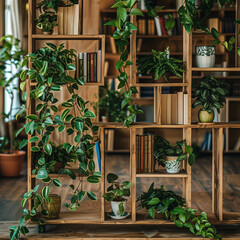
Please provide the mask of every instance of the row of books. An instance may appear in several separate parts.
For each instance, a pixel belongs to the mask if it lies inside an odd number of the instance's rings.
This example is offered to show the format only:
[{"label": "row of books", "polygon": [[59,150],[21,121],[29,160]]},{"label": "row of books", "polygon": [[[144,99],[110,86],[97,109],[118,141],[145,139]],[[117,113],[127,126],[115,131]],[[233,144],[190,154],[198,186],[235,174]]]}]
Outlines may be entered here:
[{"label": "row of books", "polygon": [[82,53],[78,53],[78,71],[79,77],[83,77],[85,83],[86,82],[101,82],[102,70],[102,54],[101,50],[99,50],[96,52]]},{"label": "row of books", "polygon": [[154,171],[154,135],[149,133],[150,134],[142,135],[136,135],[136,167],[137,173],[153,173]]},{"label": "row of books", "polygon": [[101,172],[101,159],[100,148],[98,140],[97,142],[95,142],[94,150],[93,155],[93,160],[95,164],[95,171],[100,172]]},{"label": "row of books", "polygon": [[139,35],[156,35],[161,36],[174,35],[181,35],[182,33],[182,29],[180,21],[180,19],[173,14],[174,16],[175,25],[174,26],[170,31],[167,30],[165,24],[165,18],[166,20],[168,16],[166,15],[163,17],[157,17],[153,19],[143,19],[139,18],[137,22],[138,32]]},{"label": "row of books", "polygon": [[79,0],[79,4],[74,4],[73,6],[63,7],[59,7],[58,11],[58,15],[57,19],[58,23],[58,34],[61,35],[75,35],[82,34],[82,30],[83,26],[82,27],[83,17],[83,0]]},{"label": "row of books", "polygon": [[232,17],[225,17],[222,22],[222,27],[223,33],[235,33],[235,27],[234,20],[235,22],[235,18],[234,16]]},{"label": "row of books", "polygon": [[184,94],[183,92],[178,92],[175,94],[161,94],[161,123],[162,125],[175,124],[188,124],[188,94]]}]

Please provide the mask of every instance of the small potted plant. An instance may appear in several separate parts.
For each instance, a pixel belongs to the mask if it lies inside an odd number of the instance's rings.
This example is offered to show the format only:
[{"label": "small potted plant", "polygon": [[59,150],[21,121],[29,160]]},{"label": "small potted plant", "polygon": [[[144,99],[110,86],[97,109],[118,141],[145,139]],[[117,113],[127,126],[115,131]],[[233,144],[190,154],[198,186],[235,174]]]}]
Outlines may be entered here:
[{"label": "small potted plant", "polygon": [[[60,214],[61,206],[61,196],[57,194],[49,194],[49,198],[45,199],[44,197],[41,206],[41,211],[47,213],[44,216],[44,218],[49,219],[58,219]],[[49,200],[50,199],[52,200]]]},{"label": "small potted plant", "polygon": [[[8,93],[10,99],[9,108],[6,112],[2,113],[1,117],[4,119],[8,129],[8,133],[6,138],[2,139],[0,144],[2,149],[0,153],[0,163],[1,175],[9,177],[15,177],[20,175],[22,169],[23,163],[26,153],[23,151],[17,150],[15,142],[17,141],[14,135],[14,125],[13,123],[17,112],[13,104],[17,95],[14,93],[20,89],[15,83],[18,78],[19,78],[21,70],[20,65],[23,56],[25,52],[20,48],[20,41],[12,36],[8,34],[0,39],[0,86],[7,90],[4,92]],[[11,72],[15,68],[17,72]]]},{"label": "small potted plant", "polygon": [[187,145],[186,144],[185,140],[182,141],[178,141],[176,144],[172,145],[165,139],[159,136],[155,136],[154,141],[154,156],[156,160],[159,164],[160,165],[164,167],[165,165],[167,173],[176,173],[180,172],[181,168],[181,163],[182,161],[187,159],[188,157],[188,162],[191,167],[194,164],[195,160],[195,154],[193,153],[193,149],[191,146]]},{"label": "small potted plant", "polygon": [[191,107],[196,108],[200,106],[202,107],[199,111],[198,116],[200,123],[208,124],[213,122],[214,117],[214,113],[213,108],[217,109],[218,113],[220,113],[220,108],[224,108],[225,98],[227,94],[228,94],[230,89],[230,85],[223,79],[218,79],[218,80],[213,76],[204,76],[201,80],[198,87],[193,91],[192,96],[194,98],[196,98]]},{"label": "small potted plant", "polygon": [[202,68],[210,68],[214,67],[215,63],[215,47],[213,46],[197,46],[195,47],[196,63],[197,67]]},{"label": "small potted plant", "polygon": [[126,116],[127,107],[122,108],[121,105],[121,104],[124,99],[124,94],[120,91],[110,90],[106,87],[103,88],[101,88],[100,93],[99,107],[100,115],[102,115],[102,121],[105,122],[109,121],[116,122],[123,122]]},{"label": "small potted plant", "polygon": [[161,51],[152,50],[152,54],[149,54],[142,57],[137,60],[138,72],[142,75],[146,75],[151,74],[153,77],[155,81],[160,82],[169,81],[169,79],[168,79],[170,75],[180,77],[182,77],[184,72],[185,72],[185,64],[183,61],[169,56],[169,46],[165,51],[161,52]]},{"label": "small potted plant", "polygon": [[36,19],[36,26],[40,29],[42,30],[43,34],[44,34],[48,35],[53,33],[53,30],[56,25],[57,27],[57,15],[52,11],[45,11],[40,15],[38,19]]},{"label": "small potted plant", "polygon": [[115,219],[123,219],[129,216],[129,215],[130,214],[125,212],[127,199],[125,198],[130,196],[130,188],[132,187],[132,183],[129,181],[125,181],[121,184],[116,180],[118,180],[118,176],[117,175],[113,173],[109,173],[107,176],[107,182],[112,185],[110,185],[107,190],[107,194],[106,192],[103,196],[103,198],[110,202],[111,202],[112,211],[113,212],[108,215],[112,218]]}]

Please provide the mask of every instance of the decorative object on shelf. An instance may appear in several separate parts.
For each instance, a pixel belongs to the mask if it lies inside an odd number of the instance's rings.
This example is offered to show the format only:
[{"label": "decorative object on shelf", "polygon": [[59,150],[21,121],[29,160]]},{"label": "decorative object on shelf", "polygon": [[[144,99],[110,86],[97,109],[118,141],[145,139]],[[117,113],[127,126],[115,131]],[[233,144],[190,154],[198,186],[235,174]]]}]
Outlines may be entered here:
[{"label": "decorative object on shelf", "polygon": [[42,0],[38,5],[38,7],[44,10],[47,9],[54,9],[57,13],[58,11],[59,7],[68,7],[74,5],[74,4],[78,4],[79,0]]},{"label": "decorative object on shelf", "polygon": [[125,93],[122,92],[124,91],[116,91],[112,89],[108,89],[108,87],[101,87],[99,93],[99,107],[100,115],[104,116],[111,122],[123,122],[125,119],[127,110],[127,106],[122,106],[121,104],[124,98]]},{"label": "decorative object on shelf", "polygon": [[58,25],[57,22],[57,14],[56,16],[55,12],[50,11],[46,11],[41,14],[40,14],[39,18],[35,20],[36,22],[36,26],[40,29],[42,30],[43,34],[47,34],[45,35],[51,34],[53,33],[53,29]]},{"label": "decorative object on shelf", "polygon": [[108,117],[106,116],[101,116],[102,120],[102,122],[106,122],[104,123],[108,122]]},{"label": "decorative object on shelf", "polygon": [[116,217],[121,217],[126,215],[127,218],[127,216],[125,211],[126,207],[125,201],[127,201],[128,200],[124,197],[129,197],[130,195],[130,188],[131,188],[133,184],[129,181],[125,181],[121,184],[116,180],[118,180],[118,176],[117,175],[113,173],[109,173],[107,176],[107,182],[111,184],[107,189],[107,193],[105,193],[102,197],[108,201],[111,202],[111,205],[113,213]]},{"label": "decorative object on shelf", "polygon": [[204,76],[200,81],[198,86],[195,90],[194,89],[191,97],[196,98],[192,105],[193,108],[196,108],[200,106],[202,107],[199,112],[199,119],[200,123],[212,123],[214,118],[214,109],[217,109],[218,113],[220,113],[220,109],[224,107],[225,99],[225,98],[228,94],[230,89],[230,85],[223,79],[217,79],[213,76],[209,76]]},{"label": "decorative object on shelf", "polygon": [[51,201],[47,201],[47,200],[43,198],[43,201],[41,206],[41,210],[47,212],[45,213],[49,213],[44,216],[47,219],[55,219],[59,218],[60,211],[61,207],[61,196],[60,196],[56,194],[49,194],[49,199],[50,197]]},{"label": "decorative object on shelf", "polygon": [[152,50],[152,54],[149,54],[142,57],[137,60],[137,63],[139,74],[143,75],[152,74],[155,81],[158,82],[165,82],[163,81],[169,82],[168,76],[171,75],[179,77],[182,77],[184,72],[185,72],[185,64],[183,61],[169,56],[169,46],[165,51],[161,52],[161,51]]},{"label": "decorative object on shelf", "polygon": [[[202,0],[200,5],[199,6],[195,5],[195,1],[190,0],[186,0],[184,4],[179,8],[178,13],[180,17],[181,21],[181,23],[189,34],[191,33],[192,29],[196,30],[197,31],[203,31],[208,34],[213,36],[212,37],[214,38],[213,45],[221,44],[222,45],[229,51],[231,51],[234,47],[235,41],[235,37],[233,36],[227,41],[222,41],[220,38],[220,34],[216,28],[212,28],[210,29],[203,23],[207,23],[213,8],[215,7],[216,1],[216,0],[203,1]],[[225,5],[229,3],[229,1],[228,0],[224,0],[222,1],[217,1],[220,5],[220,7],[224,7]],[[240,23],[240,19],[238,19],[233,22],[237,24],[239,24]],[[240,54],[240,48],[238,46],[237,50],[239,56]],[[199,16],[199,10],[201,10],[201,14]]]},{"label": "decorative object on shelf", "polygon": [[221,239],[221,236],[217,232],[214,226],[208,221],[207,215],[204,211],[199,215],[196,214],[197,210],[189,208],[185,209],[185,199],[178,195],[172,191],[165,190],[163,185],[159,188],[154,188],[154,183],[152,183],[147,192],[142,193],[142,194],[137,200],[137,202],[140,202],[139,207],[147,210],[149,215],[154,219],[156,217],[156,213],[166,220],[170,222],[174,222],[176,226],[189,228],[192,233],[196,235],[200,235],[205,238],[217,239]]},{"label": "decorative object on shelf", "polygon": [[[27,115],[28,122],[19,130],[17,134],[24,130],[30,136],[29,140],[25,139],[20,143],[20,149],[31,143],[31,152],[44,152],[50,156],[52,155],[53,149],[50,143],[50,137],[54,132],[61,133],[66,131],[68,135],[73,135],[73,143],[65,142],[63,145],[67,152],[77,156],[79,167],[76,174],[70,169],[66,168],[60,170],[60,174],[68,175],[73,180],[77,180],[75,187],[73,183],[69,186],[73,193],[71,201],[64,204],[69,210],[74,211],[79,207],[81,202],[85,196],[94,201],[97,200],[97,196],[91,191],[84,191],[83,177],[87,177],[85,182],[92,183],[100,183],[101,173],[95,171],[95,164],[93,160],[94,144],[92,133],[98,132],[98,126],[92,125],[92,119],[95,118],[95,114],[87,108],[87,103],[75,91],[79,89],[84,83],[82,78],[75,79],[70,76],[70,72],[77,70],[74,64],[76,57],[75,50],[71,49],[65,49],[64,42],[58,46],[51,43],[45,43],[46,47],[41,48],[32,53],[27,55],[23,61],[22,66],[25,66],[29,59],[32,64],[32,68],[23,70],[20,75],[22,81],[21,85],[23,88],[27,81],[31,84],[33,80],[35,83],[30,90],[29,96],[38,103],[32,111],[34,112]],[[24,213],[29,217],[21,217],[18,227],[12,226],[10,229],[11,240],[19,239],[21,233],[25,234],[28,230],[26,226],[28,223],[33,221],[41,225],[45,224],[44,220],[38,217],[39,212],[38,207],[42,204],[42,200],[50,201],[49,193],[50,191],[49,184],[53,184],[57,187],[61,187],[62,185],[60,180],[49,175],[46,169],[46,159],[42,157],[38,159],[39,169],[36,170],[36,178],[43,182],[42,194],[42,198],[37,194],[32,195],[36,189],[24,195],[23,208],[28,198],[37,199],[38,203],[32,207],[31,212],[26,209]],[[60,91],[64,88],[68,93],[68,99],[64,102],[59,103],[55,93]],[[18,116],[25,111],[25,106],[19,111]],[[24,226],[24,219],[26,223]]]},{"label": "decorative object on shelf", "polygon": [[66,166],[70,166],[70,164],[69,163],[78,161],[77,160],[77,156],[76,154],[67,152],[63,145],[57,145],[51,142],[49,142],[52,148],[52,153],[53,154],[49,155],[45,152],[35,152],[33,157],[35,164],[35,168],[37,168],[32,171],[32,174],[36,174],[38,168],[39,169],[42,167],[41,160],[39,165],[38,161],[40,159],[45,159],[46,170],[48,174],[55,173],[59,173],[62,168],[63,170]]},{"label": "decorative object on shelf", "polygon": [[[4,88],[9,96],[10,100],[10,106],[7,111],[9,112],[3,112],[1,116],[8,127],[8,131],[7,138],[9,141],[7,143],[6,138],[2,139],[1,143],[0,160],[0,164],[1,174],[4,176],[15,177],[20,175],[22,169],[25,152],[16,150],[16,139],[14,136],[14,131],[13,120],[15,119],[16,111],[13,107],[13,102],[17,100],[19,88],[16,82],[19,77],[21,70],[21,62],[22,58],[25,53],[20,46],[20,41],[12,36],[8,34],[7,36],[3,36],[0,40],[0,87]],[[24,100],[26,96],[22,95]]]},{"label": "decorative object on shelf", "polygon": [[215,63],[215,47],[213,46],[197,46],[195,47],[196,59],[196,63],[197,67],[202,68],[210,68],[214,67]]},{"label": "decorative object on shelf", "polygon": [[180,172],[180,169],[181,161],[186,160],[188,157],[188,162],[191,167],[194,164],[195,160],[195,155],[191,146],[187,145],[186,144],[185,140],[179,141],[178,140],[176,144],[172,145],[167,140],[162,137],[158,136],[155,136],[154,141],[154,156],[156,161],[158,161],[159,165],[163,166],[164,168],[166,165],[166,171],[169,173],[176,173]]},{"label": "decorative object on shelf", "polygon": [[129,215],[130,217],[130,213],[125,212],[122,216],[116,216],[113,212],[111,213],[107,213],[107,217],[108,216],[113,219],[116,220],[121,220],[126,219]]}]

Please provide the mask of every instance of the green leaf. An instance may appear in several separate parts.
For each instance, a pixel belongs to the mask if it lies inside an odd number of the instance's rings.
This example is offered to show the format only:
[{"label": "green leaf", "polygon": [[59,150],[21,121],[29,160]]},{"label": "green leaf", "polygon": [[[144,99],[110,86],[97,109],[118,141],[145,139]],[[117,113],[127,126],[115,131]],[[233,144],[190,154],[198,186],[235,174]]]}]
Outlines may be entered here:
[{"label": "green leaf", "polygon": [[118,176],[117,175],[113,173],[109,173],[107,176],[107,181],[108,183],[112,183],[116,181],[118,178]]},{"label": "green leaf", "polygon": [[88,198],[92,200],[97,200],[97,197],[96,196],[93,192],[89,191],[87,193]]},{"label": "green leaf", "polygon": [[150,216],[154,219],[155,217],[155,208],[153,207],[151,208],[149,208],[148,212]]},{"label": "green leaf", "polygon": [[186,215],[185,214],[181,214],[180,213],[179,218],[184,224],[186,220]]},{"label": "green leaf", "polygon": [[76,68],[74,64],[68,64],[66,68],[68,70],[72,71],[76,70]]},{"label": "green leaf", "polygon": [[59,133],[63,132],[65,130],[65,126],[63,125],[59,127],[58,130]]},{"label": "green leaf", "polygon": [[51,155],[52,151],[52,147],[51,144],[47,144],[44,148],[44,151],[49,155]]},{"label": "green leaf", "polygon": [[78,200],[80,203],[83,199],[85,195],[85,191],[81,191],[77,194],[78,196]]},{"label": "green leaf", "polygon": [[88,164],[89,171],[93,172],[95,169],[95,164],[93,160],[90,160]]},{"label": "green leaf", "polygon": [[41,149],[37,146],[33,146],[31,149],[32,152],[39,152],[40,150]]},{"label": "green leaf", "polygon": [[19,146],[19,149],[21,149],[25,146],[26,146],[28,142],[29,141],[25,139],[23,140],[22,140]]},{"label": "green leaf", "polygon": [[91,183],[99,183],[100,181],[100,179],[98,177],[94,176],[89,176],[87,179],[88,182]]},{"label": "green leaf", "polygon": [[132,9],[131,10],[130,15],[135,15],[144,17],[144,15],[141,10],[137,9],[139,8],[134,8]]},{"label": "green leaf", "polygon": [[191,154],[189,157],[188,162],[191,167],[195,162],[195,154]]},{"label": "green leaf", "polygon": [[211,31],[212,36],[216,39],[219,39],[220,34],[219,33],[215,28],[212,28]]},{"label": "green leaf", "polygon": [[75,129],[79,131],[80,132],[82,132],[83,128],[83,122],[75,121],[74,125]]},{"label": "green leaf", "polygon": [[117,12],[117,17],[120,18],[124,23],[126,21],[127,17],[127,12],[126,8],[120,7],[118,7]]},{"label": "green leaf", "polygon": [[58,108],[54,105],[51,106],[52,111],[57,112],[58,112]]},{"label": "green leaf", "polygon": [[124,206],[122,201],[119,205],[119,211],[121,216],[123,216],[125,212]]},{"label": "green leaf", "polygon": [[54,180],[53,178],[53,184],[57,187],[61,187],[62,185],[61,181],[60,180],[55,178]]},{"label": "green leaf", "polygon": [[33,143],[31,142],[36,142],[40,139],[38,138],[40,137],[34,136],[30,138],[29,141],[29,142]]},{"label": "green leaf", "polygon": [[45,186],[42,190],[42,194],[43,198],[46,198],[44,199],[48,198],[49,194],[49,186]]},{"label": "green leaf", "polygon": [[40,168],[38,171],[36,178],[42,180],[42,179],[46,179],[48,176],[47,172],[45,168]]},{"label": "green leaf", "polygon": [[95,115],[92,111],[88,111],[84,113],[84,117],[89,118],[94,118],[95,116]]},{"label": "green leaf", "polygon": [[61,115],[61,120],[64,121],[64,120],[70,111],[70,109],[65,109]]},{"label": "green leaf", "polygon": [[116,20],[112,20],[104,24],[105,25],[113,26],[116,27]]},{"label": "green leaf", "polygon": [[174,222],[177,227],[183,227],[183,223],[179,220],[177,220]]},{"label": "green leaf", "polygon": [[27,118],[27,119],[34,120],[38,120],[38,117],[34,114],[30,114],[32,115],[28,115]]},{"label": "green leaf", "polygon": [[152,199],[148,202],[148,205],[155,205],[159,203],[160,202],[159,198],[156,197]]},{"label": "green leaf", "polygon": [[44,165],[45,163],[45,159],[44,158],[40,158],[38,161],[39,166],[40,165]]},{"label": "green leaf", "polygon": [[119,60],[116,64],[116,70],[119,70],[121,67],[122,69],[122,67],[124,63],[123,61]]},{"label": "green leaf", "polygon": [[23,71],[22,71],[20,75],[20,79],[23,80],[26,78],[27,73],[28,69],[27,69]]},{"label": "green leaf", "polygon": [[61,90],[59,85],[52,85],[50,89],[53,91],[60,91]]}]

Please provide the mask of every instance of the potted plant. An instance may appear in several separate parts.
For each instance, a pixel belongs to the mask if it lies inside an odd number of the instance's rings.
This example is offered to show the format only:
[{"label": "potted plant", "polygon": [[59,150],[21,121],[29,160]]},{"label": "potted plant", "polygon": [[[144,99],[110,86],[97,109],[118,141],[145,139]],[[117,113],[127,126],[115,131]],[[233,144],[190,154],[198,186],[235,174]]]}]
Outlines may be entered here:
[{"label": "potted plant", "polygon": [[[44,213],[44,218],[49,219],[58,219],[60,214],[61,206],[61,196],[57,194],[49,194],[49,199],[47,199],[43,198],[42,201],[41,208],[41,212],[47,213],[45,215]],[[48,200],[51,199],[50,201]]]},{"label": "potted plant", "polygon": [[187,145],[186,144],[185,140],[181,141],[178,141],[176,144],[172,145],[165,139],[159,136],[155,136],[154,139],[154,156],[159,165],[164,166],[166,167],[166,171],[169,173],[176,173],[180,172],[181,168],[181,163],[182,161],[187,159],[188,157],[188,162],[191,167],[194,164],[195,160],[195,154],[193,153],[193,149],[191,146]]},{"label": "potted plant", "polygon": [[5,146],[6,140],[1,141],[2,149],[0,153],[0,167],[2,176],[14,177],[19,176],[22,169],[23,161],[25,157],[25,151],[21,151],[16,149],[14,145],[15,140],[14,135],[14,130],[13,121],[15,118],[16,113],[16,109],[14,109],[13,103],[16,97],[16,93],[19,89],[17,83],[21,70],[20,65],[24,52],[20,46],[20,41],[12,36],[8,35],[0,39],[1,46],[0,47],[0,85],[10,97],[10,106],[8,112],[2,113],[2,118],[4,119],[8,129],[8,136],[5,138],[9,139],[9,143]]},{"label": "potted plant", "polygon": [[76,162],[76,158],[77,158],[76,154],[70,153],[63,147],[63,144],[59,145],[53,144],[55,143],[50,142],[50,144],[52,148],[52,153],[53,154],[49,155],[45,152],[35,152],[34,155],[35,168],[32,172],[32,174],[36,174],[37,170],[37,169],[41,168],[41,164],[38,163],[38,160],[42,158],[46,159],[45,160],[46,167],[47,173],[51,174],[52,173],[59,173],[60,170],[65,168],[66,166],[70,166],[69,163],[74,162]]},{"label": "potted plant", "polygon": [[161,82],[165,81],[167,82],[170,80],[168,79],[170,75],[180,77],[182,77],[185,70],[185,64],[183,61],[169,56],[169,46],[165,51],[161,52],[161,51],[152,50],[152,54],[149,54],[142,57],[137,60],[137,62],[138,70],[139,74],[144,75],[151,74],[153,77],[155,81]]},{"label": "potted plant", "polygon": [[226,95],[229,93],[230,85],[223,79],[217,79],[213,76],[204,76],[200,81],[199,85],[198,86],[195,90],[194,89],[191,97],[196,98],[192,105],[193,108],[196,108],[200,106],[202,107],[199,111],[198,116],[200,123],[212,123],[214,118],[214,113],[213,108],[217,109],[218,113],[220,113],[220,108],[224,107],[225,99]]},{"label": "potted plant", "polygon": [[202,68],[210,68],[214,67],[215,63],[215,47],[213,46],[197,46],[195,47],[196,63],[197,67]]},{"label": "potted plant", "polygon": [[109,173],[107,176],[107,182],[111,184],[108,188],[107,191],[102,197],[108,201],[111,202],[112,211],[113,211],[109,216],[115,219],[121,219],[126,218],[130,214],[125,212],[127,199],[125,198],[130,196],[130,188],[132,187],[132,183],[129,181],[125,181],[121,184],[116,180],[118,180],[118,176],[117,175],[113,173]]},{"label": "potted plant", "polygon": [[39,8],[43,10],[48,9],[52,9],[56,12],[58,12],[58,8],[61,7],[66,7],[71,6],[75,4],[78,4],[78,0],[42,0],[38,5]]},{"label": "potted plant", "polygon": [[154,183],[152,183],[147,192],[142,193],[142,194],[137,200],[137,202],[140,202],[139,207],[147,210],[149,215],[154,219],[157,213],[161,215],[166,220],[170,222],[174,222],[176,226],[181,227],[189,228],[192,233],[196,235],[200,235],[204,238],[217,239],[221,239],[221,236],[217,232],[214,226],[208,221],[207,214],[204,212],[198,215],[196,214],[197,210],[189,208],[185,209],[185,199],[178,195],[172,191],[165,190],[163,185],[159,188],[154,188]]},{"label": "potted plant", "polygon": [[36,26],[40,29],[42,30],[43,34],[52,34],[53,32],[54,27],[58,25],[57,22],[57,14],[56,16],[55,12],[50,11],[46,11],[41,14],[40,15],[38,19],[36,19]]},{"label": "potted plant", "polygon": [[100,113],[102,116],[102,121],[105,122],[109,120],[109,121],[116,122],[123,122],[126,116],[126,113],[127,109],[128,108],[124,107],[122,109],[121,104],[124,98],[124,93],[121,91],[117,91],[110,89],[110,90],[106,87],[100,89],[99,109]]}]

